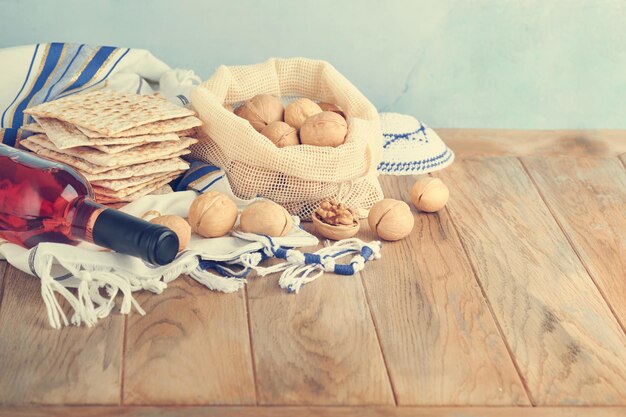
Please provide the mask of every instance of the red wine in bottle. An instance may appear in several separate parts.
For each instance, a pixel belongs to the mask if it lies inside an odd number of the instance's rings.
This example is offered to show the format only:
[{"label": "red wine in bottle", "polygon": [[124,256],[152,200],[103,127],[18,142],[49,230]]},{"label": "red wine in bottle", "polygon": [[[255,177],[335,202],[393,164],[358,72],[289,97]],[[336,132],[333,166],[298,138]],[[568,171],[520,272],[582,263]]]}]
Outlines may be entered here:
[{"label": "red wine in bottle", "polygon": [[165,227],[148,222],[96,203],[91,186],[83,176],[69,166],[0,144],[0,238],[30,248],[41,242],[51,242],[75,244],[79,241],[88,241],[118,252],[138,257],[153,264],[162,265],[170,263],[177,254],[178,238],[174,232]]}]

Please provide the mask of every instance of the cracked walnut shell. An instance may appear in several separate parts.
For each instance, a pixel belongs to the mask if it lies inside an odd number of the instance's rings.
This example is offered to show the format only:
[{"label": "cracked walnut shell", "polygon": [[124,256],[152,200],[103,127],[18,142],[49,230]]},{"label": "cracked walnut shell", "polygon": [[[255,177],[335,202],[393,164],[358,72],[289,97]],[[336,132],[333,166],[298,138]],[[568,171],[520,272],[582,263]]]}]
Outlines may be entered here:
[{"label": "cracked walnut shell", "polygon": [[409,205],[402,201],[391,199],[383,199],[375,204],[371,209],[368,218],[368,222],[371,230],[384,240],[393,241],[399,240],[407,236],[412,231],[414,224],[414,218]]},{"label": "cracked walnut shell", "polygon": [[334,240],[348,239],[356,234],[361,226],[354,211],[343,204],[331,199],[322,201],[319,208],[315,212],[312,217],[313,224],[317,232],[326,238]]},{"label": "cracked walnut shell", "polygon": [[179,216],[173,215],[161,215],[151,219],[149,223],[158,224],[164,226],[170,229],[177,235],[179,242],[179,246],[178,250],[179,252],[186,247],[190,240],[191,234],[191,228],[188,222],[183,218]]},{"label": "cracked walnut shell", "polygon": [[322,112],[322,110],[318,104],[307,98],[300,98],[290,103],[285,109],[284,118],[285,122],[296,129],[299,130],[303,124],[309,117]]},{"label": "cracked walnut shell", "polygon": [[300,132],[300,139],[302,144],[317,146],[326,146],[337,147],[345,142],[348,129],[346,120],[338,114],[333,112],[325,111],[312,116],[307,119],[302,126]]},{"label": "cracked walnut shell", "polygon": [[233,227],[236,221],[238,213],[236,204],[226,195],[216,191],[208,191],[198,196],[192,203],[189,210],[188,219],[192,229],[196,233],[208,238],[220,237],[226,235]]},{"label": "cracked walnut shell", "polygon": [[241,212],[239,228],[244,232],[270,236],[271,237],[279,237],[287,235],[293,226],[293,221],[289,213],[281,206],[269,200],[255,202],[246,208]]},{"label": "cracked walnut shell", "polygon": [[253,98],[245,102],[233,112],[237,115],[245,119],[251,124],[254,129],[260,132],[269,124],[272,122],[282,120],[284,111],[283,104],[279,98],[268,94],[263,94],[252,97]]},{"label": "cracked walnut shell", "polygon": [[282,148],[288,146],[292,146],[299,145],[299,140],[297,130],[293,127],[282,121],[276,121],[267,125],[260,133],[271,140],[277,147]]},{"label": "cracked walnut shell", "polygon": [[417,209],[426,212],[436,212],[442,209],[446,205],[449,198],[449,192],[448,188],[440,179],[427,176],[418,179],[413,186],[410,193],[412,202]]}]

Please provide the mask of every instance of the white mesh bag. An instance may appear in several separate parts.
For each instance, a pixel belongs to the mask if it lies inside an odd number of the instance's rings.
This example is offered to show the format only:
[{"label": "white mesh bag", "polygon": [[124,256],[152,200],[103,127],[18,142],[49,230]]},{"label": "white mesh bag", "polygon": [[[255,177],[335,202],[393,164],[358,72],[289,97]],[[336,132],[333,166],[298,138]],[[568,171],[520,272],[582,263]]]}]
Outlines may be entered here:
[{"label": "white mesh bag", "polygon": [[[191,96],[193,106],[204,123],[203,129],[208,137],[192,148],[192,157],[218,166],[225,170],[234,192],[238,197],[246,199],[261,195],[282,205],[291,213],[307,220],[323,199],[333,197],[353,208],[363,217],[374,203],[382,198],[382,191],[377,179],[377,167],[381,159],[383,141],[378,113],[375,108],[352,84],[327,62],[300,58],[286,59],[272,59],[260,64],[245,66],[220,66],[211,78],[194,89]],[[268,139],[256,131],[248,122],[224,108],[224,103],[235,106],[259,94],[272,94],[282,98],[285,103],[300,97],[337,104],[344,110],[348,123],[348,133],[345,143],[336,148],[305,145],[278,148]]]}]

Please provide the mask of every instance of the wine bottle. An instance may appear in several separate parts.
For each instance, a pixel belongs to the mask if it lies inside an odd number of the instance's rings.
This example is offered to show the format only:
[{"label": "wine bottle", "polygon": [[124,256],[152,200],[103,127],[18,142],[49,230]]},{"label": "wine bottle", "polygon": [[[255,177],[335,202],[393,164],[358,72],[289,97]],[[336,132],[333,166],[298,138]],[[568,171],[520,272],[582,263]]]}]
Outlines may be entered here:
[{"label": "wine bottle", "polygon": [[152,264],[163,265],[170,263],[177,254],[178,238],[175,233],[166,227],[154,224],[96,203],[91,186],[83,176],[69,166],[0,144],[0,238],[30,248],[41,242],[55,242],[75,245],[80,241],[88,241],[115,251],[141,258]]}]

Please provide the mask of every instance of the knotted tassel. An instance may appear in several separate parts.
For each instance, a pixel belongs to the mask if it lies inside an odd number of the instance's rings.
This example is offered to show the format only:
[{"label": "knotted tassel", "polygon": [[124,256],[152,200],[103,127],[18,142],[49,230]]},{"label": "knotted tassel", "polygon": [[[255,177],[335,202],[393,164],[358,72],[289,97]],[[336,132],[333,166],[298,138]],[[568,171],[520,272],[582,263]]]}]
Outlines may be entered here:
[{"label": "knotted tassel", "polygon": [[[256,271],[258,275],[262,276],[283,271],[278,281],[281,288],[297,293],[303,285],[313,281],[326,272],[335,273],[341,275],[353,275],[363,270],[367,261],[381,258],[381,242],[375,241],[368,243],[356,238],[347,239],[336,242],[321,249],[314,253],[303,253],[294,249],[288,249],[275,245],[272,239],[266,236],[264,255],[286,260],[284,262],[267,267],[261,267],[250,262],[249,258],[240,259],[241,263]],[[337,264],[338,260],[349,255],[353,255],[348,264]]]}]

